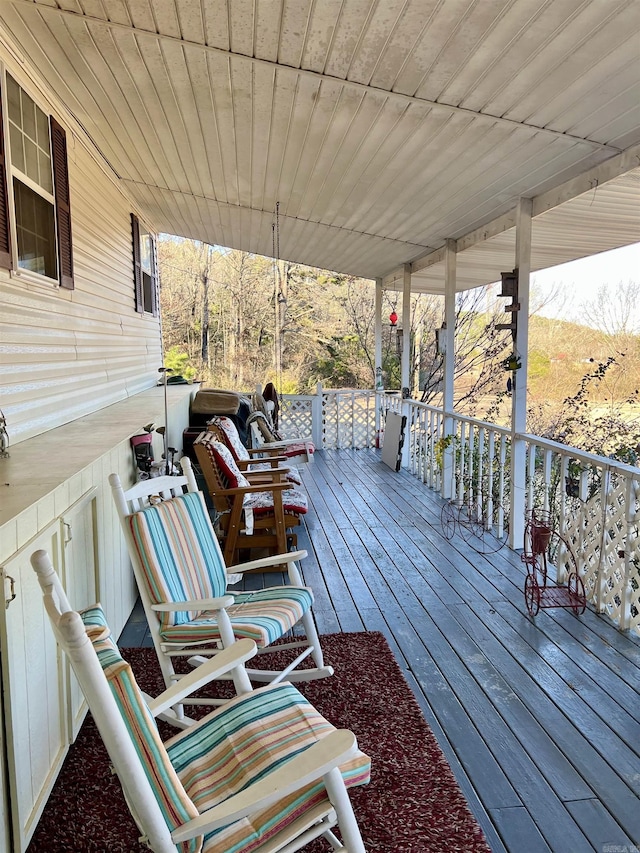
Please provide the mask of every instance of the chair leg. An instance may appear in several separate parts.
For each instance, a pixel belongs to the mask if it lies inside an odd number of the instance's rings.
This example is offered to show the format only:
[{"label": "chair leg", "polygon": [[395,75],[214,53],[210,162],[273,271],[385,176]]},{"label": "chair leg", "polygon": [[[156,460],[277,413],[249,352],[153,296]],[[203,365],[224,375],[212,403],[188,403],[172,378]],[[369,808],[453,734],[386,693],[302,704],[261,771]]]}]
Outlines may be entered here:
[{"label": "chair leg", "polygon": [[304,627],[308,642],[313,648],[311,655],[318,669],[324,669],[325,667],[321,645],[312,612],[308,611],[302,618],[302,623]]},{"label": "chair leg", "polygon": [[353,810],[349,796],[339,769],[335,767],[323,777],[329,798],[336,812],[343,841],[344,853],[366,853],[358,825]]}]

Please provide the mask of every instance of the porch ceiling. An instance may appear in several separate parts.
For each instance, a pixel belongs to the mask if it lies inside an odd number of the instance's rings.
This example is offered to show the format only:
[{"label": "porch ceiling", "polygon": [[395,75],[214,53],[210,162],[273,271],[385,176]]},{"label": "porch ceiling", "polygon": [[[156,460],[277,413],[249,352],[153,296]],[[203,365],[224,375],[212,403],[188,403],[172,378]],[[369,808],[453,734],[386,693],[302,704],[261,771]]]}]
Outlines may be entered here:
[{"label": "porch ceiling", "polygon": [[[463,248],[466,235],[512,212],[520,195],[537,199],[611,161],[637,168],[640,139],[640,0],[444,0],[91,0],[2,0],[2,25],[13,42],[78,120],[150,225],[157,230],[271,256],[274,212],[279,202],[281,258],[366,277],[383,276],[438,249],[451,237]],[[638,177],[613,175],[590,194],[576,184],[576,198],[540,214],[534,225],[534,269],[640,240]],[[476,285],[513,266],[513,227],[460,254],[461,286]],[[426,290],[442,289],[442,271],[418,262],[413,286]]]}]

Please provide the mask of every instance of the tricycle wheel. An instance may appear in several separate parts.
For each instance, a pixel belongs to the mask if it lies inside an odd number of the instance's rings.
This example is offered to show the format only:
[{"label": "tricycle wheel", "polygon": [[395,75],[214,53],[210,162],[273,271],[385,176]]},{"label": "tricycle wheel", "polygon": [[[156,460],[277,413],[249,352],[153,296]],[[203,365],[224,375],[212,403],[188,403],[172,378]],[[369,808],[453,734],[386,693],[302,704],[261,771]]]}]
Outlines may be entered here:
[{"label": "tricycle wheel", "polygon": [[528,611],[531,616],[536,616],[540,608],[540,589],[535,576],[533,573],[528,573],[525,580],[524,593],[525,601]]},{"label": "tricycle wheel", "polygon": [[455,507],[451,502],[446,502],[442,508],[441,513],[441,523],[444,535],[447,540],[450,540],[453,536],[455,532],[457,515],[457,511]]},{"label": "tricycle wheel", "polygon": [[572,572],[568,578],[567,587],[572,609],[576,615],[581,615],[586,610],[586,594],[584,584],[577,572]]}]

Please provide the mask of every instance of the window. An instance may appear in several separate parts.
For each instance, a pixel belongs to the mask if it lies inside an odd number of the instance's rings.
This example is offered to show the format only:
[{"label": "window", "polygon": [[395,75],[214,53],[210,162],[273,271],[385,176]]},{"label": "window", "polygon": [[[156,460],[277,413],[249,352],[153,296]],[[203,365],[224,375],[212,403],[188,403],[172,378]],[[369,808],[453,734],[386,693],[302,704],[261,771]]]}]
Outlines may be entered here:
[{"label": "window", "polygon": [[134,277],[136,309],[139,313],[150,313],[157,317],[158,309],[156,264],[155,253],[155,240],[148,230],[143,227],[135,215],[131,213]]},{"label": "window", "polygon": [[66,133],[53,117],[48,116],[10,74],[6,73],[4,80],[4,109],[0,116],[0,265],[47,279],[69,289],[73,288],[73,278]]}]

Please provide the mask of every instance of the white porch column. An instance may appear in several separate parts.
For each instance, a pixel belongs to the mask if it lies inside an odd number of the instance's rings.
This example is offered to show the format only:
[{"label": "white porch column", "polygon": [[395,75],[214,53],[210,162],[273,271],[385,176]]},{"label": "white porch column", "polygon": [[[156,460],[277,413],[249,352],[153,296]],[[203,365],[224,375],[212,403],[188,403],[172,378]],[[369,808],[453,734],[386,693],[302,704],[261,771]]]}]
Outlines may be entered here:
[{"label": "white porch column", "polygon": [[402,329],[403,333],[403,343],[401,357],[401,389],[408,389],[410,385],[410,365],[411,343],[411,264],[404,264],[403,277]]},{"label": "white porch column", "polygon": [[377,391],[383,389],[382,370],[382,297],[383,295],[382,278],[376,278],[375,283],[375,302],[374,333],[374,386]]},{"label": "white porch column", "polygon": [[522,548],[525,523],[524,515],[526,503],[526,446],[524,441],[516,439],[516,435],[524,433],[526,429],[527,384],[528,378],[528,340],[531,252],[532,199],[520,198],[517,211],[516,230],[516,268],[518,272],[517,300],[520,307],[515,317],[517,326],[514,337],[514,353],[520,357],[522,366],[512,374],[511,463],[511,490],[510,545],[514,548]]},{"label": "white porch column", "polygon": [[[444,346],[443,409],[444,417],[443,432],[444,436],[450,435],[453,431],[454,393],[455,341],[455,316],[457,247],[455,240],[447,239],[445,249],[445,312],[444,321],[447,328],[440,333],[441,346]],[[453,462],[454,450],[452,446],[444,452],[441,488],[442,498],[451,499],[454,495],[455,486],[453,480]]]},{"label": "white porch column", "polygon": [[[382,372],[382,298],[383,295],[382,278],[376,278],[375,283],[374,332],[374,388],[376,392],[383,390],[384,386]],[[380,434],[381,424],[381,414],[377,396],[376,398],[375,405],[375,434],[377,438]]]},{"label": "white porch column", "polygon": [[402,329],[403,333],[403,341],[401,357],[401,393],[403,401],[402,406],[402,414],[406,416],[406,427],[404,433],[404,442],[401,457],[401,466],[409,467],[410,452],[409,441],[411,426],[411,414],[410,407],[404,402],[406,393],[409,397],[411,393],[410,384],[411,326],[411,264],[404,264],[403,273]]}]

